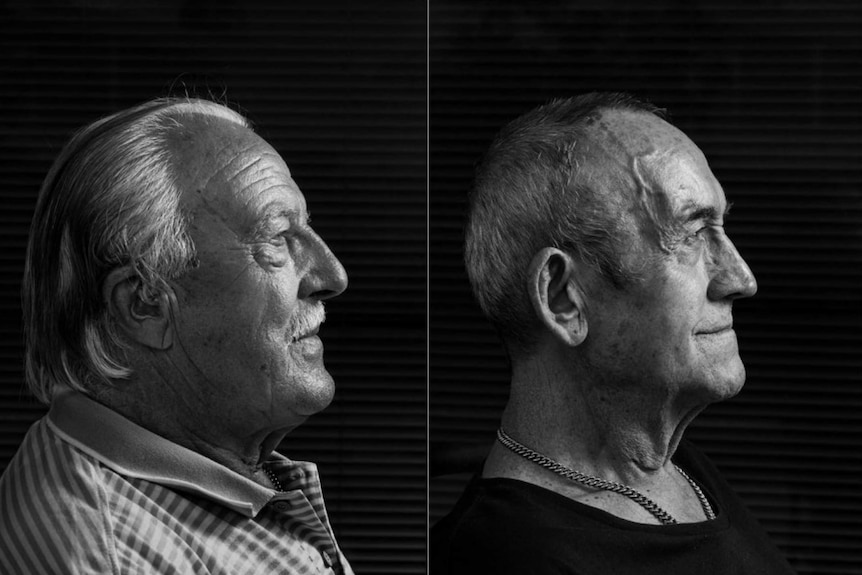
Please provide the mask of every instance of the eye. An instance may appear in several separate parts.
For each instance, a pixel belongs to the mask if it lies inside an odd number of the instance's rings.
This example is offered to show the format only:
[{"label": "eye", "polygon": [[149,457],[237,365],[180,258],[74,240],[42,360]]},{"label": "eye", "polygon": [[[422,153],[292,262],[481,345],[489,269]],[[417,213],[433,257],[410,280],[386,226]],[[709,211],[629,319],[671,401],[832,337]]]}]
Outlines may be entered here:
[{"label": "eye", "polygon": [[711,226],[703,225],[684,239],[687,244],[693,244],[705,238],[707,232]]},{"label": "eye", "polygon": [[293,234],[292,230],[285,230],[280,232],[274,237],[272,241],[275,245],[282,246],[289,243],[290,239]]}]

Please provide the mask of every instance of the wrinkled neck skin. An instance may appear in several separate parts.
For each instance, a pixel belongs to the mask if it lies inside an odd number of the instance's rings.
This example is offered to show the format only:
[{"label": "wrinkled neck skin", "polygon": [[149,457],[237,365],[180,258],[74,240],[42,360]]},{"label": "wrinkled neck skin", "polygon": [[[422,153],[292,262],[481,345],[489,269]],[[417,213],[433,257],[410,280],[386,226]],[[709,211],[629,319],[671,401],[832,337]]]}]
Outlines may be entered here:
[{"label": "wrinkled neck skin", "polygon": [[[636,488],[648,489],[654,482],[659,482],[671,472],[673,456],[687,426],[709,403],[671,392],[650,393],[649,389],[658,387],[633,383],[625,384],[602,381],[585,372],[545,360],[528,359],[514,368],[511,395],[502,419],[502,428],[517,441],[571,469]],[[514,459],[505,454],[510,473],[514,465],[528,474],[535,474],[538,466],[514,454]],[[489,462],[494,462],[506,448],[497,442]],[[500,474],[498,469],[494,472],[486,466],[486,476]]]},{"label": "wrinkled neck skin", "polygon": [[110,388],[103,388],[95,395],[95,399],[138,425],[171,441],[207,457],[241,475],[266,487],[274,487],[263,469],[263,463],[291,429],[277,429],[266,425],[265,413],[256,417],[241,417],[245,421],[254,420],[254,425],[238,429],[230,424],[239,418],[233,413],[223,413],[210,406],[219,405],[217,398],[210,398],[206,386],[191,383],[195,367],[175,357],[167,358],[147,350],[140,353],[136,360],[134,373],[130,379],[115,382]]}]

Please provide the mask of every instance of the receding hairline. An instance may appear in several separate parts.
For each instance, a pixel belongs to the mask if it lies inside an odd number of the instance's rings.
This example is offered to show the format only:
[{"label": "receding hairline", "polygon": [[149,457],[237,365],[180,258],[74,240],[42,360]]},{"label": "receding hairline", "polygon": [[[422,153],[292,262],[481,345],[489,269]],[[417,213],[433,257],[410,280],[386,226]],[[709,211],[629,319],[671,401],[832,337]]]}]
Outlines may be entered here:
[{"label": "receding hairline", "polygon": [[199,116],[220,118],[242,126],[251,130],[250,122],[241,114],[224,105],[213,101],[200,99],[190,99],[170,103],[164,108],[160,112],[168,116],[175,114],[185,116]]},{"label": "receding hairline", "polygon": [[593,121],[588,121],[583,130],[592,145],[600,145],[606,151],[619,151],[631,155],[638,155],[673,152],[675,148],[692,147],[700,151],[687,135],[658,115],[643,110],[622,108],[601,108]]},{"label": "receding hairline", "polygon": [[642,161],[682,154],[705,160],[702,151],[686,134],[659,116],[645,110],[622,108],[603,108],[581,129],[583,138],[580,156],[581,170],[587,172],[586,178],[606,178],[606,183],[613,182],[618,186],[624,182],[635,188],[638,184],[638,167]]},{"label": "receding hairline", "polygon": [[[172,120],[176,123],[176,130],[169,130],[167,145],[172,152],[180,156],[185,156],[189,150],[200,152],[201,145],[205,148],[212,143],[204,140],[212,138],[201,138],[200,135],[207,135],[211,131],[226,130],[239,131],[255,134],[250,122],[239,113],[221,104],[207,100],[190,100],[173,103],[153,113]],[[187,150],[183,143],[188,144]]]},{"label": "receding hairline", "polygon": [[182,188],[188,190],[206,187],[214,174],[214,167],[224,164],[222,143],[227,139],[236,140],[240,138],[248,141],[249,147],[263,144],[271,149],[272,153],[278,157],[278,152],[254,131],[249,121],[238,113],[222,105],[207,101],[177,103],[161,111],[162,116],[172,119],[176,122],[176,129],[170,129],[166,136],[166,144],[174,158],[175,175],[183,183]]}]

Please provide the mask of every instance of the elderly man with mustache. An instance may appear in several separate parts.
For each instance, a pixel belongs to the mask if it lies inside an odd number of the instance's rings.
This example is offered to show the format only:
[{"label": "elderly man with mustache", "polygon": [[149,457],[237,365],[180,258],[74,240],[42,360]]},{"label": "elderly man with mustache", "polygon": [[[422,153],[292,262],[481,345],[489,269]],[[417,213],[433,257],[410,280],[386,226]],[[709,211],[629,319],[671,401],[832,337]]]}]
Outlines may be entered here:
[{"label": "elderly man with mustache", "polygon": [[253,132],[245,118],[220,104],[198,99],[159,99],[112,115],[80,130],[58,156],[42,187],[32,225],[23,287],[27,382],[36,397],[51,405],[48,415],[33,426],[0,482],[0,573],[352,573],[334,538],[323,502],[315,465],[292,460],[273,451],[285,435],[330,403],[334,390],[317,333],[324,317],[323,302],[346,289],[346,271],[311,226],[305,199],[278,152]]}]

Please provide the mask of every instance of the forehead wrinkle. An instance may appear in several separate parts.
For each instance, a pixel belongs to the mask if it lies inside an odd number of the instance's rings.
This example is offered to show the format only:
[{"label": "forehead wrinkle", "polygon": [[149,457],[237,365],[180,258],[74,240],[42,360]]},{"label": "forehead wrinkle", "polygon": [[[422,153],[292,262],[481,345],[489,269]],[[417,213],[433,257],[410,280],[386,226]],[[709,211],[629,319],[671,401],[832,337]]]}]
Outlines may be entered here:
[{"label": "forehead wrinkle", "polygon": [[[232,174],[224,180],[227,183],[231,183],[236,180],[243,177],[247,172],[258,166],[264,161],[263,157],[259,156],[252,159],[236,171],[231,170]],[[264,171],[268,171],[268,169],[264,167]],[[235,158],[231,163],[237,160]]]},{"label": "forehead wrinkle", "polygon": [[[253,151],[256,146],[253,143],[243,148],[235,151],[231,156],[223,162],[218,162],[222,165],[211,174],[207,181],[207,184],[215,178],[222,178],[224,182],[229,183],[236,179],[262,161],[262,155],[253,156],[249,158],[249,153]],[[247,160],[245,163],[237,168],[237,164],[242,160]],[[224,177],[225,172],[231,173],[228,177]]]},{"label": "forehead wrinkle", "polygon": [[[277,153],[267,148],[260,149],[266,143],[256,137],[242,142],[241,146],[235,148],[229,144],[212,154],[215,162],[219,167],[208,175],[199,194],[199,202],[207,213],[217,218],[237,236],[242,241],[243,230],[249,229],[249,220],[254,218],[253,209],[257,197],[266,192],[280,186],[289,186],[294,183],[287,168]],[[240,199],[243,210],[239,214],[241,221],[227,221],[220,210],[226,210],[229,203]],[[218,191],[223,188],[234,190],[226,195]],[[254,189],[264,184],[264,189]],[[242,184],[241,188],[236,187],[237,183]]]},{"label": "forehead wrinkle", "polygon": [[[243,177],[248,171],[265,162],[266,164],[262,171],[267,177],[271,177],[279,174],[281,166],[277,165],[281,160],[280,155],[266,151],[251,159],[252,160],[235,172],[230,177],[225,180],[229,183],[234,180]],[[250,150],[245,150],[237,156],[244,154]],[[289,170],[287,170],[286,177],[290,178]],[[235,157],[231,162],[237,161]]]},{"label": "forehead wrinkle", "polygon": [[[263,204],[262,210],[265,217],[273,213],[280,211],[295,213],[298,215],[307,210],[304,202],[304,198],[293,180],[289,178],[285,181],[275,175],[269,175],[256,181],[251,185],[260,184],[266,181],[266,187],[257,190],[257,193],[247,199],[246,204],[247,208],[252,207],[250,211],[254,211],[254,204],[263,203],[259,200],[268,196],[273,196],[277,199],[271,199]],[[279,207],[286,204],[285,195],[278,193],[286,188],[293,193],[285,194],[297,204],[296,208],[285,208]],[[275,195],[269,193],[275,191]]]},{"label": "forehead wrinkle", "polygon": [[[232,150],[229,156],[225,158],[227,147],[216,151],[212,154],[219,167],[208,175],[203,184],[204,189],[209,188],[210,183],[218,178],[222,178],[222,182],[229,183],[238,178],[268,157],[275,159],[281,158],[267,149],[259,153],[260,141],[245,142],[241,148]],[[248,158],[247,162],[237,167],[238,163],[245,158]],[[230,176],[224,177],[225,172],[230,172]],[[269,172],[273,170],[269,166],[265,171]],[[290,175],[288,170],[286,175]]]}]

